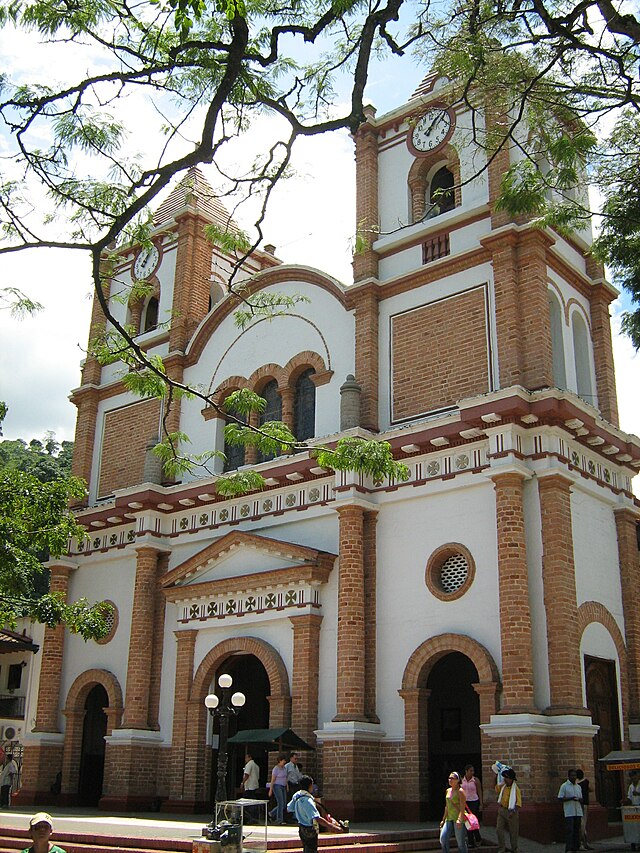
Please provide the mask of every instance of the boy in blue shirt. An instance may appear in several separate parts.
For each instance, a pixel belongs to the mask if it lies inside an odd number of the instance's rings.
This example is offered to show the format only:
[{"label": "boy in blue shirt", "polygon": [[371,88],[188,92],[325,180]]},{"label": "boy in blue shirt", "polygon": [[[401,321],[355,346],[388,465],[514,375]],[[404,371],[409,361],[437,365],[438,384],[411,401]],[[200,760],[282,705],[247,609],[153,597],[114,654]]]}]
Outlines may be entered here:
[{"label": "boy in blue shirt", "polygon": [[294,814],[299,826],[299,836],[302,842],[304,853],[317,853],[318,847],[318,823],[335,832],[345,831],[338,824],[330,822],[321,816],[311,792],[314,784],[313,779],[305,775],[299,780],[300,789],[296,792],[287,806],[287,811]]}]

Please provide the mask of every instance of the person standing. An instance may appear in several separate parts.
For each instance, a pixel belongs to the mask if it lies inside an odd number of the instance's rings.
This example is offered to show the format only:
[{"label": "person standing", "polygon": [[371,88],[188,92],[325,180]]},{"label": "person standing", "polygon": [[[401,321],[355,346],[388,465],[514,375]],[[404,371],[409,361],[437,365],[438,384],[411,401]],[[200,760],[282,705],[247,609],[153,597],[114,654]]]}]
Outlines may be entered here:
[{"label": "person standing", "polygon": [[519,810],[522,805],[521,791],[516,783],[516,774],[512,768],[507,767],[502,772],[503,784],[496,784],[496,791],[498,795],[498,812],[496,822],[496,826],[498,842],[498,853],[506,853],[505,835],[508,831],[510,841],[510,848],[513,853],[518,853],[519,827]]},{"label": "person standing", "polygon": [[566,832],[565,853],[577,853],[580,847],[580,830],[582,814],[582,791],[577,782],[577,772],[572,768],[567,771],[567,779],[561,786],[558,793],[558,799],[562,802],[565,820]]},{"label": "person standing", "polygon": [[640,775],[638,770],[631,770],[629,776],[630,782],[627,794],[628,804],[635,805],[640,805]]},{"label": "person standing", "polygon": [[29,833],[33,842],[31,846],[23,850],[22,853],[67,853],[64,849],[50,843],[50,837],[53,831],[52,817],[43,811],[34,815],[31,819],[29,825]]},{"label": "person standing", "polygon": [[9,807],[10,803],[10,795],[18,775],[18,767],[12,754],[7,753],[5,763],[0,775],[0,807]]},{"label": "person standing", "polygon": [[314,782],[310,776],[302,776],[299,781],[299,788],[287,806],[287,811],[295,816],[299,829],[299,836],[303,846],[304,853],[317,853],[318,845],[318,823],[335,832],[347,831],[337,824],[331,822],[320,815],[312,793]]},{"label": "person standing", "polygon": [[279,754],[277,763],[272,771],[271,780],[268,786],[271,794],[275,797],[276,805],[269,813],[269,818],[278,825],[284,825],[284,813],[287,802],[287,773],[285,769],[285,764],[288,758],[283,754]]},{"label": "person standing", "polygon": [[580,835],[581,849],[588,850],[594,849],[588,844],[587,829],[588,812],[590,793],[590,784],[588,779],[586,779],[582,769],[578,768],[576,771],[577,782],[581,789],[582,793],[582,805],[583,815],[581,821]]},{"label": "person standing", "polygon": [[449,774],[449,785],[445,797],[445,805],[443,817],[440,823],[440,842],[442,853],[449,853],[449,843],[451,837],[454,833],[459,853],[466,853],[467,849],[466,841],[465,814],[466,796],[460,785],[460,774],[454,771]]},{"label": "person standing", "polygon": [[[461,786],[465,794],[468,809],[480,820],[482,805],[482,788],[480,780],[475,775],[475,770],[473,765],[469,764],[465,768],[465,772],[461,782]],[[481,835],[479,830],[468,831],[468,848],[480,847],[482,843]]]},{"label": "person standing", "polygon": [[256,798],[259,785],[259,768],[249,751],[245,755],[245,764],[243,771],[242,787],[245,793],[248,798]]}]

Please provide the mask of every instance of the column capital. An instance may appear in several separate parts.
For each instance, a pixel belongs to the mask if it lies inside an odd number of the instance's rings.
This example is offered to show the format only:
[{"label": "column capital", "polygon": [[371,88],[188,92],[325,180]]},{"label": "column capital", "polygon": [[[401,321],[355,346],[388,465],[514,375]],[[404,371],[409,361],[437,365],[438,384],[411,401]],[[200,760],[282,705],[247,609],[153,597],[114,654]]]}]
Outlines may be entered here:
[{"label": "column capital", "polygon": [[324,616],[319,614],[309,613],[288,617],[295,630],[296,626],[315,626],[319,628]]}]

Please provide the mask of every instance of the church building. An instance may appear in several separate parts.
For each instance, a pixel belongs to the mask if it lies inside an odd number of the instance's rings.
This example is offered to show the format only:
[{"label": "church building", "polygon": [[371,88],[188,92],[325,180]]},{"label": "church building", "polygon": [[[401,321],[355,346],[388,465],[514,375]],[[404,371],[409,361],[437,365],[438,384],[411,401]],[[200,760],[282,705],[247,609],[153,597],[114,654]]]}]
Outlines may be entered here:
[{"label": "church building", "polygon": [[[639,508],[630,484],[640,465],[640,440],[619,429],[609,310],[616,293],[590,254],[588,234],[567,238],[496,209],[501,177],[520,152],[507,146],[491,159],[474,138],[471,115],[462,104],[451,104],[448,82],[432,73],[408,102],[379,118],[371,107],[355,138],[358,228],[363,228],[365,248],[353,257],[354,281],[347,286],[317,269],[280,263],[271,245],[253,252],[239,271],[247,293],[274,292],[307,297],[285,315],[239,327],[233,322],[238,303],[224,288],[236,258],[204,238],[204,226],[230,227],[229,216],[198,169],[190,170],[155,213],[152,246],[118,249],[110,296],[113,315],[137,328],[145,352],[161,355],[172,377],[207,390],[217,402],[247,386],[266,398],[266,411],[255,423],[280,419],[311,447],[351,436],[383,438],[411,471],[406,483],[328,471],[308,452],[264,458],[251,449],[225,447],[223,414],[195,398],[173,401],[170,408],[126,391],[121,363],[103,367],[88,357],[72,398],[78,410],[73,472],[88,482],[89,499],[78,515],[89,536],[50,564],[51,586],[69,598],[113,603],[110,633],[102,642],[87,642],[60,629],[46,629],[39,654],[39,687],[25,741],[21,802],[95,805],[114,810],[208,811],[214,794],[217,739],[204,701],[224,672],[246,696],[236,729],[290,728],[314,749],[300,755],[336,814],[354,819],[423,819],[440,816],[448,772],[473,762],[493,801],[491,764],[498,759],[515,767],[524,795],[521,832],[542,839],[568,766],[582,766],[604,808],[619,803],[619,782],[596,762],[612,749],[640,746]],[[192,453],[226,450],[213,469],[168,482],[151,450],[164,422],[190,436]],[[266,489],[232,499],[217,495],[215,474],[249,465],[266,477]],[[153,282],[153,293],[126,305],[117,296],[140,277]],[[242,749],[230,755],[230,785],[241,779]],[[96,301],[89,337],[105,327]],[[274,755],[258,754],[263,785]]]}]

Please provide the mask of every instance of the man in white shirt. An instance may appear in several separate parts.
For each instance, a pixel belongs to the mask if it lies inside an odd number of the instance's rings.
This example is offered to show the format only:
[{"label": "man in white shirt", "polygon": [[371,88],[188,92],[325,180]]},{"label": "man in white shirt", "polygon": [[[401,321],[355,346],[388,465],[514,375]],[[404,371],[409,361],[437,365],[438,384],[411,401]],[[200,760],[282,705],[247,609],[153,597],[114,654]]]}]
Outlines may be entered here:
[{"label": "man in white shirt", "polygon": [[255,798],[257,790],[259,786],[259,768],[257,764],[253,759],[251,754],[247,752],[245,756],[245,765],[243,771],[243,775],[242,786],[246,796],[250,798]]},{"label": "man in white shirt", "polygon": [[583,814],[581,802],[582,798],[582,790],[577,783],[576,769],[568,769],[567,774],[567,779],[561,786],[558,793],[558,799],[563,803],[563,807],[566,827],[566,838],[565,853],[577,853],[580,848],[580,827]]}]

